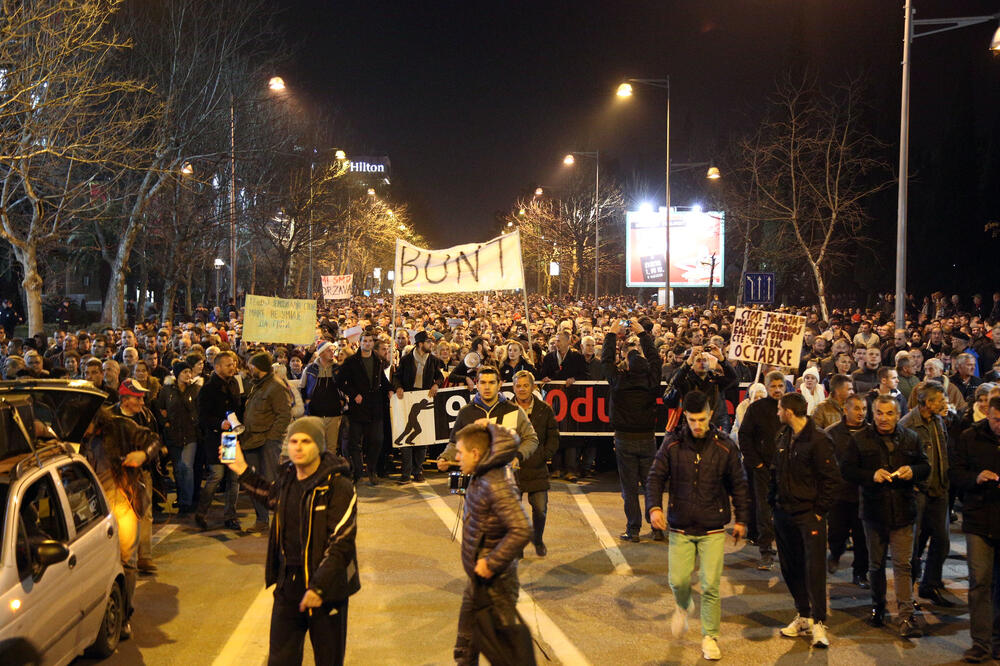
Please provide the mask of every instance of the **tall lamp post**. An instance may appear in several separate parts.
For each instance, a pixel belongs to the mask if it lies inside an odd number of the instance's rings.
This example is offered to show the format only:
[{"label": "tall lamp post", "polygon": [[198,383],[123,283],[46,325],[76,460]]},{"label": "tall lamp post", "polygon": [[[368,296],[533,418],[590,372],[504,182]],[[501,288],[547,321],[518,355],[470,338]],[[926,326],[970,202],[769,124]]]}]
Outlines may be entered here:
[{"label": "tall lamp post", "polygon": [[221,290],[221,269],[226,265],[223,259],[217,257],[214,261],[214,265],[216,274],[216,285],[215,300],[221,309],[222,303],[220,302]]},{"label": "tall lamp post", "polygon": [[599,151],[577,151],[566,154],[562,162],[567,166],[574,166],[576,156],[585,157],[594,159],[595,165],[595,193],[594,197],[595,215],[595,262],[594,273],[595,277],[594,294],[594,301],[596,309],[599,292],[599,247],[600,239],[599,228],[600,218],[599,179]]},{"label": "tall lamp post", "polygon": [[[1000,19],[1000,13],[982,16],[960,17],[915,20],[912,0],[906,0],[905,7],[904,36],[902,71],[900,138],[897,214],[896,272],[895,279],[895,324],[897,329],[902,329],[905,325],[907,223],[909,112],[911,53],[912,43],[914,39]],[[997,27],[989,48],[994,51],[1000,51],[1000,27]],[[925,26],[936,28],[915,34],[914,27]]]}]

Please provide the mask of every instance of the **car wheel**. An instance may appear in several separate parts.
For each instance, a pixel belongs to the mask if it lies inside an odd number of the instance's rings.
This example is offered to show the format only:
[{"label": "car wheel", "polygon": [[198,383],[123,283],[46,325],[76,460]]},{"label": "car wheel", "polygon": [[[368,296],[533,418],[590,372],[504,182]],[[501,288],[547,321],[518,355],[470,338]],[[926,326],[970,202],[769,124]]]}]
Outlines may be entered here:
[{"label": "car wheel", "polygon": [[90,647],[89,652],[98,657],[105,658],[113,654],[118,647],[124,615],[124,604],[123,595],[120,583],[114,582],[107,603],[104,616],[95,642]]}]

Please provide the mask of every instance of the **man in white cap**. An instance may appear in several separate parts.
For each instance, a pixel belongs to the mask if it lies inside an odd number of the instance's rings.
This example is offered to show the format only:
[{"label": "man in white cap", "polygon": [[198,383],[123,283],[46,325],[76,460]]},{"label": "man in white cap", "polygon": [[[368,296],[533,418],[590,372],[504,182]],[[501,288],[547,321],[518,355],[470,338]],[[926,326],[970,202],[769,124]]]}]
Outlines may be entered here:
[{"label": "man in white cap", "polygon": [[338,450],[339,434],[343,415],[342,395],[336,384],[337,367],[335,363],[336,350],[334,344],[326,340],[321,340],[317,346],[314,359],[302,372],[301,388],[306,414],[321,418],[324,424],[326,439],[332,450]]}]

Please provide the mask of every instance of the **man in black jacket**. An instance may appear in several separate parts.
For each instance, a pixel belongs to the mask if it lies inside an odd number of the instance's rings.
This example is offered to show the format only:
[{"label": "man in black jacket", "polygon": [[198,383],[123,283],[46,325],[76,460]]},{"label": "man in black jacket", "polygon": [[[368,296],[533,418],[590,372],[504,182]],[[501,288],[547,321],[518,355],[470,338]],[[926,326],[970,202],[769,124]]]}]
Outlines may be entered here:
[{"label": "man in black jacket", "polygon": [[[427,390],[429,399],[433,400],[444,377],[442,372],[445,368],[444,363],[432,354],[434,342],[425,331],[418,331],[415,336],[415,343],[413,349],[401,358],[392,382],[398,399],[403,399],[405,391]],[[412,479],[417,482],[423,482],[422,466],[426,455],[426,446],[403,445],[400,449],[402,467],[400,482],[405,483]]]},{"label": "man in black jacket", "polygon": [[248,492],[265,502],[276,513],[270,529],[265,570],[265,586],[276,585],[270,625],[269,666],[282,666],[302,663],[305,632],[309,633],[316,664],[343,665],[345,656],[349,597],[360,589],[355,541],[357,530],[357,494],[349,476],[350,469],[346,460],[326,450],[325,425],[319,417],[303,417],[290,424],[286,438],[288,454],[291,462],[279,471],[278,479],[272,482],[263,478],[246,461],[240,448],[236,446],[236,461],[227,464]]},{"label": "man in black jacket", "polygon": [[[561,330],[556,336],[556,349],[543,357],[538,373],[543,384],[551,380],[562,380],[568,388],[576,381],[590,379],[587,363],[582,353],[571,348],[571,334],[566,330]],[[580,475],[579,450],[574,444],[576,438],[566,438],[567,445],[557,454],[554,463],[556,478],[560,473],[565,474],[566,482],[575,482]]]},{"label": "man in black jacket", "polygon": [[815,426],[807,414],[807,402],[800,393],[782,395],[779,402],[778,417],[784,427],[778,432],[769,498],[773,509],[775,533],[782,576],[794,600],[797,614],[791,623],[779,631],[783,637],[795,637],[809,634],[812,647],[823,648],[830,647],[826,630],[826,520],[840,477],[830,436]]},{"label": "man in black jacket", "polygon": [[[654,529],[663,530],[670,526],[668,557],[669,581],[677,606],[671,621],[671,631],[676,638],[685,630],[694,607],[691,597],[691,582],[696,556],[700,559],[702,641],[703,657],[712,660],[721,659],[718,643],[721,615],[719,588],[723,563],[725,527],[730,520],[730,500],[735,509],[737,521],[733,529],[734,543],[746,535],[746,525],[750,517],[750,505],[747,484],[738,449],[731,439],[711,424],[711,408],[706,395],[697,390],[685,395],[683,404],[684,420],[679,428],[667,434],[657,452],[646,483],[646,502]],[[664,491],[668,493],[669,503],[666,517],[662,508]]]},{"label": "man in black jacket", "polygon": [[923,631],[913,622],[911,564],[914,522],[916,518],[915,483],[927,478],[930,468],[918,437],[915,432],[899,427],[898,402],[890,396],[878,396],[874,402],[874,426],[869,426],[853,436],[852,443],[840,465],[845,478],[862,486],[862,512],[869,552],[869,575],[873,600],[870,623],[874,626],[885,626],[886,582],[885,566],[888,549],[892,550],[894,583],[899,621],[899,634],[905,638],[920,637]]},{"label": "man in black jacket", "polygon": [[[835,491],[834,500],[828,515],[828,571],[831,575],[836,573],[842,556],[846,549],[848,536],[853,540],[853,583],[864,589],[869,589],[868,577],[869,559],[863,524],[860,515],[860,490],[858,484],[842,478]],[[845,458],[854,434],[865,428],[867,406],[864,397],[851,393],[844,402],[842,420],[824,430],[833,440],[834,452],[838,463]]]},{"label": "man in black jacket", "polygon": [[527,370],[521,370],[513,375],[515,399],[517,406],[526,413],[538,438],[538,445],[534,452],[523,461],[517,473],[517,485],[522,494],[526,493],[532,510],[533,542],[537,556],[544,557],[547,553],[547,548],[544,543],[544,531],[547,513],[548,492],[550,485],[547,463],[559,448],[559,433],[553,410],[544,400],[540,399],[534,394],[535,386],[533,373]]},{"label": "man in black jacket", "polygon": [[337,376],[338,386],[348,399],[349,446],[354,482],[360,481],[364,468],[362,454],[362,447],[367,466],[368,478],[371,486],[377,485],[376,467],[383,443],[383,410],[385,401],[391,386],[384,372],[387,365],[379,355],[374,353],[375,341],[372,330],[365,330],[361,335],[359,352],[346,359]]},{"label": "man in black jacket", "polygon": [[[639,542],[639,532],[642,525],[642,515],[639,510],[639,491],[644,488],[656,450],[655,438],[656,422],[656,401],[660,394],[660,382],[661,364],[651,337],[634,318],[631,322],[631,331],[637,334],[642,351],[632,350],[628,352],[625,369],[619,369],[616,360],[616,343],[626,334],[617,320],[606,335],[603,345],[601,359],[604,374],[609,383],[610,420],[614,433],[614,445],[626,520],[626,531],[619,536],[624,541]],[[653,540],[664,540],[663,530],[653,527]],[[650,506],[645,497],[647,521]]]},{"label": "man in black jacket", "polygon": [[757,533],[756,542],[761,555],[757,566],[758,570],[772,570],[774,562],[774,531],[771,508],[767,498],[772,479],[771,470],[774,460],[776,437],[781,425],[778,416],[778,402],[785,392],[785,379],[780,371],[772,371],[764,378],[767,396],[750,404],[745,413],[739,433],[741,451],[753,494]]},{"label": "man in black jacket", "polygon": [[725,392],[738,384],[738,378],[733,368],[726,360],[721,348],[715,344],[704,346],[693,346],[687,360],[673,377],[674,386],[678,389],[681,395],[693,390],[697,390],[707,395],[712,409],[712,423],[725,432],[729,431],[728,413],[726,407]]},{"label": "man in black jacket", "polygon": [[476,588],[486,583],[485,592],[501,625],[511,626],[517,623],[516,605],[519,592],[517,569],[518,557],[532,537],[527,518],[506,473],[507,465],[513,461],[518,451],[518,440],[514,432],[496,424],[488,424],[483,418],[475,423],[466,426],[457,433],[457,459],[463,473],[471,477],[465,496],[463,531],[461,549],[462,564],[469,579],[461,603],[454,657],[459,666],[477,665],[480,648],[473,639],[475,616],[474,600]]},{"label": "man in black jacket", "polygon": [[1000,659],[1000,398],[994,396],[988,404],[987,417],[961,434],[950,458],[950,478],[956,489],[964,493],[962,507],[962,529],[966,536],[969,579],[970,633],[973,645],[964,654],[965,661],[978,664],[990,658]]},{"label": "man in black jacket", "polygon": [[222,431],[232,429],[227,415],[234,414],[241,422],[243,414],[241,395],[238,383],[235,378],[237,371],[237,355],[231,351],[223,351],[216,356],[213,373],[198,394],[199,425],[201,433],[200,448],[209,470],[209,475],[200,493],[195,514],[195,521],[202,530],[208,530],[207,514],[213,500],[216,489],[226,473],[228,480],[225,493],[224,526],[238,532],[242,530],[236,511],[238,487],[235,476],[222,465],[217,452],[220,445]]}]

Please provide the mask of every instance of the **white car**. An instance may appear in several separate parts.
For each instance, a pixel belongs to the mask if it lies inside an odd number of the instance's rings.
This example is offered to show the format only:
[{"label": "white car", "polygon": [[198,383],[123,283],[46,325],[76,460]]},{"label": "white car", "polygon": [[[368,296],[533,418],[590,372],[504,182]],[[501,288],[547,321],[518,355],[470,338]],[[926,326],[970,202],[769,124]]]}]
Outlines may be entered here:
[{"label": "white car", "polygon": [[[97,656],[109,656],[117,647],[126,610],[125,581],[120,559],[118,527],[98,479],[85,458],[74,451],[71,442],[79,441],[105,395],[86,382],[59,380],[30,381],[0,382],[0,527],[0,662],[4,662],[3,646],[25,641],[40,655],[43,664],[65,665],[89,648]],[[24,434],[30,438],[33,451],[25,452]]]}]

